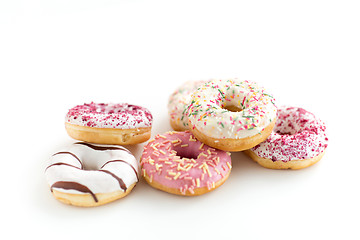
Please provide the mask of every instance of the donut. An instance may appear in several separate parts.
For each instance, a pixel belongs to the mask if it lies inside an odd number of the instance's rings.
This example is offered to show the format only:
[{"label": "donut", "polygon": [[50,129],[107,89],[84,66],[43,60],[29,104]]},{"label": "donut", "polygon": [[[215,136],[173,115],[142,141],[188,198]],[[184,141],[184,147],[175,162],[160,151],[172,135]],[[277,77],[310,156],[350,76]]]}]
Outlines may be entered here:
[{"label": "donut", "polygon": [[188,107],[188,118],[190,130],[195,136],[199,140],[212,147],[226,151],[242,151],[253,147],[264,140],[270,135],[276,121],[276,109],[274,97],[266,92],[265,89],[250,81],[243,81],[228,79],[230,80],[213,80],[204,84],[192,94],[192,100]]},{"label": "donut", "polygon": [[279,108],[277,114],[277,120],[274,128],[270,136],[263,142],[245,152],[247,154],[256,162],[264,167],[274,169],[301,169],[312,165],[319,161],[323,156],[328,145],[328,138],[326,134],[326,127],[324,123],[313,114],[301,108],[284,106]]},{"label": "donut", "polygon": [[178,195],[194,196],[203,194],[213,190],[223,184],[228,177],[232,167],[230,153],[220,150],[212,148],[197,140],[192,133],[188,131],[182,132],[175,132],[171,131],[164,134],[158,135],[145,146],[140,162],[142,176],[144,177],[148,184],[157,189],[170,193]]},{"label": "donut", "polygon": [[100,145],[83,142],[77,142],[55,153],[51,156],[45,170],[45,175],[51,191],[54,197],[64,203],[77,206],[89,207],[102,205],[123,197],[129,194],[138,181],[138,171],[139,167],[136,159],[126,148],[115,145]]},{"label": "donut", "polygon": [[184,83],[179,87],[170,95],[168,103],[168,111],[170,119],[170,124],[172,128],[176,131],[184,131],[189,129],[188,119],[186,110],[188,106],[191,101],[191,94],[206,81],[201,80],[199,81],[188,81]]},{"label": "donut", "polygon": [[67,114],[65,120],[65,127],[69,136],[75,139],[88,142],[102,144],[109,144],[124,145],[140,143],[148,140],[151,135],[152,119],[152,115],[148,109],[138,106],[125,103],[118,104],[106,103],[96,103],[92,102],[88,104],[78,105],[70,109]]}]

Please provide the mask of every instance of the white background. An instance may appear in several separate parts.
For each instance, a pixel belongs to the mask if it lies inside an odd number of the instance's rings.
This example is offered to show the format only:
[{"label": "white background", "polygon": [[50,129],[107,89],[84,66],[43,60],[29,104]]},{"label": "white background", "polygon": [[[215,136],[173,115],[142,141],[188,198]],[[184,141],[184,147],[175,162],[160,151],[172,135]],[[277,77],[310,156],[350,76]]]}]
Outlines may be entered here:
[{"label": "white background", "polygon": [[[358,88],[360,59],[359,10],[358,1],[231,1],[107,0],[0,0],[0,7],[1,151],[0,197],[1,235],[11,239],[22,237],[38,239],[162,239],[336,239],[359,239],[359,170],[360,164],[358,138],[359,132]],[[279,105],[299,106],[311,111],[326,122],[328,128],[329,146],[324,158],[314,166],[299,171],[283,171],[264,169],[241,153],[232,154],[233,171],[224,185],[212,192],[198,197],[181,197],[161,192],[150,187],[142,180],[128,197],[97,208],[80,208],[62,204],[52,197],[44,177],[47,158],[59,148],[74,141],[67,136],[64,127],[64,116],[69,108],[85,102],[128,102],[149,108],[154,117],[152,136],[170,130],[166,108],[169,95],[184,81],[193,80],[231,77],[257,81],[275,96]],[[143,143],[129,148],[139,160]]]}]

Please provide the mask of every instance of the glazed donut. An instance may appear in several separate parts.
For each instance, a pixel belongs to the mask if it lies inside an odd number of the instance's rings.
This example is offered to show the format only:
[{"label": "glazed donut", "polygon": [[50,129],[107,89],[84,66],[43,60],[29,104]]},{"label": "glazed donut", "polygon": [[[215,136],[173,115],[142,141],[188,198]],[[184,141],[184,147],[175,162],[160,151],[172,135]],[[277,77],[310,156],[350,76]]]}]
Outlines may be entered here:
[{"label": "glazed donut", "polygon": [[186,110],[188,106],[191,101],[191,94],[206,81],[199,80],[201,81],[188,81],[183,84],[179,87],[170,95],[168,103],[168,111],[170,119],[170,124],[172,128],[176,131],[184,131],[189,129],[188,119]]},{"label": "glazed donut", "polygon": [[47,181],[55,198],[67,204],[86,207],[97,206],[110,202],[123,197],[130,193],[132,189],[138,181],[138,163],[134,156],[126,149],[120,146],[112,145],[98,145],[82,142],[78,142],[52,155],[46,168],[45,173]]},{"label": "glazed donut", "polygon": [[113,104],[95,103],[91,102],[90,104],[78,105],[68,111],[65,121],[65,126],[68,133],[72,138],[83,141],[102,144],[111,144],[124,145],[140,143],[149,139],[151,135],[152,117],[151,113],[145,108],[138,106],[125,103],[119,104]]},{"label": "glazed donut", "polygon": [[199,140],[212,147],[226,151],[240,151],[248,149],[255,146],[266,139],[270,135],[276,120],[276,108],[273,97],[255,83],[247,80],[243,81],[231,80],[213,80],[204,84],[192,94],[192,100],[188,108],[188,115],[190,130],[195,136]]},{"label": "glazed donut", "polygon": [[203,194],[213,190],[224,183],[230,173],[232,167],[230,153],[220,150],[212,148],[197,140],[188,130],[184,132],[168,132],[162,135],[158,135],[145,146],[140,163],[142,170],[142,174],[146,181],[153,187],[172,194],[191,196]]},{"label": "glazed donut", "polygon": [[328,139],[326,135],[326,128],[324,123],[313,114],[301,108],[291,107],[282,107],[278,109],[277,116],[277,120],[273,131],[267,140],[248,150],[246,152],[254,161],[259,163],[263,167],[274,169],[301,169],[314,164],[322,158],[328,145]]}]

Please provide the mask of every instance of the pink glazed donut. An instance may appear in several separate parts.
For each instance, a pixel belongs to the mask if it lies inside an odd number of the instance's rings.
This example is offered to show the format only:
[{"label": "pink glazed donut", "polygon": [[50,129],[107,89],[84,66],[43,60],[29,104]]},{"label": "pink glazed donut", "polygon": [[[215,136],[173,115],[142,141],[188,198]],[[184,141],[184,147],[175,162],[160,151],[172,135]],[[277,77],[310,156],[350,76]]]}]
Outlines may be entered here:
[{"label": "pink glazed donut", "polygon": [[248,150],[245,152],[255,161],[266,168],[277,169],[301,169],[312,165],[319,161],[323,156],[328,145],[328,138],[326,135],[326,128],[324,123],[313,114],[301,108],[293,107],[279,107],[277,113],[277,120],[273,131],[267,140]]},{"label": "pink glazed donut", "polygon": [[140,163],[142,170],[142,174],[146,181],[153,187],[172,194],[191,196],[203,194],[213,190],[224,183],[228,177],[232,168],[230,153],[220,150],[212,148],[197,140],[192,133],[188,131],[182,132],[175,132],[171,131],[162,135],[158,135],[145,146]]}]

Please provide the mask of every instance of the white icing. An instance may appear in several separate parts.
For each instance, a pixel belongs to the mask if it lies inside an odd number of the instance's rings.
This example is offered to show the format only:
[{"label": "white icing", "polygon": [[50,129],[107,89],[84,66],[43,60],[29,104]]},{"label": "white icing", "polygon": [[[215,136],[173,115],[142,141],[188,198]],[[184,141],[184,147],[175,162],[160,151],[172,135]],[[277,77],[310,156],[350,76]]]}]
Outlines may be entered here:
[{"label": "white icing", "polygon": [[151,127],[153,118],[149,110],[143,107],[138,106],[125,103],[118,104],[112,103],[94,103],[92,102],[88,104],[78,105],[71,109],[70,109],[65,118],[65,122],[75,125],[91,127],[98,128],[108,128],[125,129],[144,128]]},{"label": "white icing", "polygon": [[[90,144],[94,146],[111,147],[119,148],[121,150],[95,150],[87,146],[75,143],[68,147],[59,151],[60,152],[71,152],[79,158],[83,165],[83,169],[81,169],[81,164],[75,157],[70,154],[56,154],[49,158],[48,168],[45,171],[46,178],[49,185],[50,186],[59,181],[67,181],[80,183],[90,189],[94,194],[99,193],[108,193],[120,190],[124,190],[120,188],[119,181],[110,174],[98,170],[106,170],[121,178],[126,186],[127,187],[137,182],[137,175],[139,167],[136,158],[126,149],[117,145],[108,145]],[[58,191],[70,193],[85,194],[85,193],[70,189],[54,188]],[[51,165],[58,163],[65,163],[73,166],[63,165]],[[126,162],[108,162],[113,160],[122,160]],[[133,167],[137,172],[133,171]]]},{"label": "white icing", "polygon": [[[274,103],[274,98],[254,82],[248,81],[242,81],[235,79],[227,80],[213,80],[203,85],[192,94],[192,102],[189,106],[188,115],[190,125],[195,127],[201,132],[208,136],[215,138],[219,138],[240,139],[255,135],[259,133],[275,119],[276,115],[276,107]],[[243,110],[236,112],[226,110],[228,106],[235,106]]]},{"label": "white icing", "polygon": [[168,111],[170,118],[173,122],[177,124],[178,127],[182,128],[182,130],[188,130],[189,128],[187,113],[186,111],[188,106],[191,101],[191,94],[206,81],[201,80],[199,81],[188,81],[183,84],[179,87],[170,95],[168,103]]},{"label": "white icing", "polygon": [[313,114],[301,108],[283,106],[278,109],[277,116],[277,120],[273,131],[266,141],[263,142],[251,149],[257,156],[275,161],[285,161],[310,159],[317,156],[327,148],[328,143],[328,139],[326,135],[326,128],[324,123]]}]

